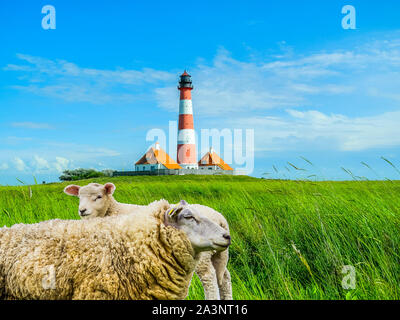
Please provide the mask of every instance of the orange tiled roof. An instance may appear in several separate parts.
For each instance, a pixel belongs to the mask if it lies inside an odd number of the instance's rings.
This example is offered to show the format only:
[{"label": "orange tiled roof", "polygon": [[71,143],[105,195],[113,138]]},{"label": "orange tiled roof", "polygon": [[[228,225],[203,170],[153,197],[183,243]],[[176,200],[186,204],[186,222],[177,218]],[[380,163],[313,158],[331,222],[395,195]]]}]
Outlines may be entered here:
[{"label": "orange tiled roof", "polygon": [[135,165],[146,164],[162,164],[168,169],[181,169],[181,166],[177,163],[162,149],[161,148],[157,149],[151,147],[142,158],[139,159],[135,164]]},{"label": "orange tiled roof", "polygon": [[226,170],[233,170],[233,168],[223,161],[223,159],[218,156],[215,152],[209,153],[211,152],[207,152],[200,160],[198,163],[199,166],[207,166],[216,165],[220,167],[221,169]]}]

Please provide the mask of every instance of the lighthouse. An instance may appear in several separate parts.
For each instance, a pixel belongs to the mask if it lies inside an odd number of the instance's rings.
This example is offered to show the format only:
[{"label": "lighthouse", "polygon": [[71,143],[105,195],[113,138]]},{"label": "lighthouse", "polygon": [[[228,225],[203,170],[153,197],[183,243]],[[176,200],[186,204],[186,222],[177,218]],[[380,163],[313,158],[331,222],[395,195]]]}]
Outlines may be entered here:
[{"label": "lighthouse", "polygon": [[181,76],[178,88],[180,92],[179,115],[177,155],[177,162],[183,169],[198,169],[196,153],[195,136],[193,120],[193,112],[191,96],[191,91],[193,88],[191,77],[186,71]]},{"label": "lighthouse", "polygon": [[196,154],[196,144],[193,117],[193,110],[191,96],[191,91],[193,88],[191,77],[186,71],[180,76],[178,88],[180,92],[179,115],[179,119],[177,143],[177,159],[176,163],[160,146],[157,142],[154,147],[149,148],[147,152],[135,163],[135,171],[115,172],[112,174],[116,176],[137,175],[143,175],[198,174],[204,175],[223,174],[236,174],[234,169],[223,160],[212,148],[198,162]]}]

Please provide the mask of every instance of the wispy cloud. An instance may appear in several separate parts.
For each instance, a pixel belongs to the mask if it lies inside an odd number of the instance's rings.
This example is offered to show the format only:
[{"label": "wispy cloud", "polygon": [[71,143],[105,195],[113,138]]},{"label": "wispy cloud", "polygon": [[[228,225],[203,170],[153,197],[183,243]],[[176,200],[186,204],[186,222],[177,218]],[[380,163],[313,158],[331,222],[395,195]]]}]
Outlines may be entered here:
[{"label": "wispy cloud", "polygon": [[[194,99],[196,103],[196,114],[206,116],[236,114],[248,111],[259,111],[303,107],[319,108],[321,104],[317,99],[330,99],[330,97],[367,96],[399,101],[398,87],[393,84],[400,82],[400,74],[397,70],[400,66],[399,34],[395,34],[391,40],[376,40],[363,43],[350,49],[322,50],[318,52],[306,54],[295,54],[292,48],[280,55],[272,55],[262,58],[246,60],[234,59],[230,52],[221,47],[211,63],[207,64],[203,60],[191,69],[195,84]],[[145,86],[151,83],[159,107],[176,112],[177,105],[176,76],[174,72],[145,68],[141,70],[131,70],[120,68],[109,70],[86,68],[65,60],[52,60],[25,54],[17,54],[20,64],[9,64],[2,69],[24,74],[25,83],[13,86],[13,88],[34,94],[74,102],[87,102],[95,104],[116,103],[127,103],[146,96],[149,100],[152,92]]]},{"label": "wispy cloud", "polygon": [[156,70],[149,68],[145,68],[141,70],[129,70],[121,68],[114,70],[106,70],[80,67],[74,63],[59,59],[55,60],[45,59],[47,58],[37,57],[25,54],[17,54],[17,58],[29,64],[27,65],[8,65],[3,69],[13,71],[30,71],[41,74],[45,74],[51,76],[59,76],[81,78],[91,78],[100,82],[127,84],[155,83],[158,81],[164,81],[170,79],[172,75],[168,72]]},{"label": "wispy cloud", "polygon": [[11,125],[13,127],[27,129],[54,129],[52,128],[54,127],[47,123],[26,122],[25,122],[12,122]]},{"label": "wispy cloud", "polygon": [[[72,162],[66,158],[57,156],[55,158],[49,157],[47,159],[41,156],[35,155],[33,157],[24,159],[20,157],[15,157],[13,163],[15,169],[19,172],[26,174],[49,174],[60,173],[65,170],[69,168]],[[0,170],[5,170],[9,169],[9,165],[6,163],[0,164]]]},{"label": "wispy cloud", "polygon": [[54,165],[56,170],[61,173],[62,172],[68,168],[71,163],[71,161],[65,158],[61,157],[56,157],[56,161]]},{"label": "wispy cloud", "polygon": [[16,157],[14,160],[14,165],[17,170],[21,172],[25,172],[28,168],[24,161],[20,158]]},{"label": "wispy cloud", "polygon": [[[342,99],[341,104],[346,103],[349,97],[360,97],[366,99],[370,96],[377,98],[383,98],[393,101],[398,101],[398,83],[400,83],[400,50],[397,39],[392,40],[372,41],[355,46],[351,49],[342,49],[328,50],[307,54],[296,54],[292,51],[276,56],[269,56],[262,59],[240,60],[233,58],[230,52],[224,49],[220,50],[211,64],[200,63],[191,70],[194,80],[193,98],[196,104],[196,114],[205,116],[222,115],[234,116],[251,111],[256,112],[274,109],[283,110],[287,108],[320,108],[326,102],[336,99]],[[164,88],[157,88],[156,93],[158,104],[162,108],[172,111],[176,110],[176,93],[172,86]]]},{"label": "wispy cloud", "polygon": [[34,166],[37,172],[38,171],[46,170],[50,169],[50,166],[47,160],[37,155],[34,155]]},{"label": "wispy cloud", "polygon": [[12,145],[16,145],[22,143],[29,142],[27,141],[32,141],[32,138],[30,137],[23,137],[11,136],[7,136],[9,137],[1,138],[0,137],[0,141],[1,141],[5,144]]},{"label": "wispy cloud", "polygon": [[9,169],[9,167],[8,163],[1,163],[0,166],[0,170],[5,170]]},{"label": "wispy cloud", "polygon": [[[245,110],[264,110],[278,108],[283,108],[303,103],[305,98],[300,95],[295,95],[290,92],[285,91],[281,83],[266,78],[265,72],[262,72],[262,66],[256,63],[239,61],[232,58],[229,52],[224,49],[220,49],[211,66],[202,64],[193,69],[192,73],[195,77],[195,90],[194,97],[196,104],[196,113],[200,115],[211,115],[237,113],[243,112]],[[174,112],[177,104],[176,87],[169,87],[156,89],[156,96],[159,106]]]},{"label": "wispy cloud", "polygon": [[34,173],[38,174],[39,173],[60,173],[69,168],[72,163],[72,161],[68,159],[63,157],[57,156],[48,160],[42,157],[35,155],[32,162],[32,167],[34,171]]},{"label": "wispy cloud", "polygon": [[119,68],[112,70],[97,69],[81,67],[74,63],[63,60],[54,60],[23,54],[17,54],[17,58],[21,61],[21,64],[9,64],[3,68],[3,70],[23,73],[25,80],[29,83],[18,85],[14,85],[13,88],[38,95],[60,99],[72,102],[89,102],[95,104],[99,104],[113,102],[126,102],[135,100],[140,94],[133,94],[133,88],[145,84],[156,84],[156,83],[175,79],[175,75],[169,72],[147,68],[140,70],[134,70]]},{"label": "wispy cloud", "polygon": [[[397,132],[400,119],[399,93],[400,73],[400,35],[395,33],[396,39],[371,41],[356,45],[350,50],[342,50],[338,49],[313,53],[306,55],[296,55],[292,50],[286,54],[269,58],[267,62],[261,61],[246,61],[234,59],[228,51],[221,49],[214,60],[210,65],[200,64],[190,71],[195,77],[193,97],[196,114],[206,116],[203,125],[221,127],[250,128],[255,129],[257,151],[311,150],[360,151],[379,148],[390,148],[400,145],[400,138]],[[168,110],[175,111],[177,106],[176,95],[171,88],[159,88],[156,92],[159,106]]]},{"label": "wispy cloud", "polygon": [[68,158],[73,159],[79,161],[87,160],[91,160],[95,159],[99,157],[116,157],[122,154],[118,151],[104,147],[97,147],[84,144],[76,143],[56,142],[50,141],[43,144],[43,148],[51,148],[60,154],[62,151],[62,154],[68,155]]},{"label": "wispy cloud", "polygon": [[[112,164],[116,162],[116,157],[122,157],[121,153],[115,150],[109,148],[92,146],[84,144],[49,141],[35,138],[28,144],[21,147],[14,145],[8,149],[2,149],[0,153],[0,170],[6,170],[12,173],[19,172],[27,174],[57,174],[67,169],[71,169],[79,167],[90,167],[97,168],[100,160],[108,164],[109,168],[114,166]],[[8,161],[12,166],[8,166]]]},{"label": "wispy cloud", "polygon": [[256,139],[257,151],[310,150],[318,150],[328,149],[332,151],[361,151],[376,148],[386,148],[400,145],[400,139],[398,125],[400,121],[400,111],[383,113],[375,116],[361,117],[350,117],[339,114],[326,114],[316,110],[300,111],[290,109],[286,111],[288,116],[276,117],[249,117],[238,120],[231,121],[231,126],[243,126],[255,129]]},{"label": "wispy cloud", "polygon": [[[389,148],[400,145],[398,126],[400,119],[399,96],[400,70],[400,36],[396,35],[392,40],[379,40],[366,42],[346,49],[323,50],[306,54],[296,54],[293,48],[283,50],[283,54],[254,59],[238,59],[222,47],[209,64],[202,60],[190,70],[193,76],[195,89],[193,95],[195,114],[203,118],[205,127],[254,128],[256,136],[256,151],[313,150],[361,151],[376,148]],[[148,84],[152,84],[153,93],[159,107],[176,113],[178,105],[175,73],[150,69],[134,70],[119,69],[113,70],[89,69],[64,60],[52,60],[26,55],[17,55],[22,64],[10,64],[5,67],[6,71],[22,73],[28,81],[14,88],[36,94],[71,101],[101,103],[131,101],[142,94],[141,89]],[[49,170],[60,172],[76,163],[98,163],[102,157],[124,157],[124,152],[112,149],[72,143],[47,142],[46,146],[40,146],[39,150],[52,150],[45,160],[34,159],[29,162],[29,155],[20,156],[19,160],[28,162],[32,168],[46,168],[46,160]],[[13,127],[45,129],[48,124],[27,122],[14,122]],[[8,137],[8,143],[16,143],[24,138]],[[28,168],[24,162],[17,167]],[[196,125],[203,121],[197,118]]]}]

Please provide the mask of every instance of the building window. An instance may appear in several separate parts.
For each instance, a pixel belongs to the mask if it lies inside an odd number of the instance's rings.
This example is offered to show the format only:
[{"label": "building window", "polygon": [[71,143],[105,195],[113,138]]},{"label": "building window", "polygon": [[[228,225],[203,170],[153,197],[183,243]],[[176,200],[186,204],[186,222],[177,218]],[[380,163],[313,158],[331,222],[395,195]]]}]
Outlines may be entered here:
[{"label": "building window", "polygon": [[207,169],[211,170],[214,168],[210,167]]},{"label": "building window", "polygon": [[155,166],[151,166],[151,171],[154,171],[155,170]]}]

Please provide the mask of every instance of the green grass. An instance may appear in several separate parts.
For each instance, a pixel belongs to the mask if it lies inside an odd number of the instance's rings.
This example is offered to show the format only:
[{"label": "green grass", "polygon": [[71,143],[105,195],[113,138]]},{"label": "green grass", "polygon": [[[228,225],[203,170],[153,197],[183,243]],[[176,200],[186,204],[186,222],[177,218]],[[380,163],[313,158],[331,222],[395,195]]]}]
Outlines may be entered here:
[{"label": "green grass", "polygon": [[[234,299],[400,299],[400,181],[373,181],[325,182],[267,180],[237,176],[161,176],[157,177],[136,177],[104,178],[80,181],[76,184],[84,185],[93,181],[101,183],[112,181],[118,186],[114,197],[121,202],[145,204],[161,198],[174,202],[184,199],[192,203],[198,203],[210,206],[224,214],[230,225],[233,242],[230,251],[229,269],[232,277]],[[64,194],[63,189],[67,184],[58,184],[10,187],[0,187],[0,224],[9,226],[16,223],[32,223],[53,218],[78,219],[77,211],[78,199]],[[341,283],[344,276],[341,271],[343,265],[353,265],[356,270],[356,288],[352,290],[343,290]],[[190,289],[189,299],[204,299],[200,281],[195,276]]]}]

